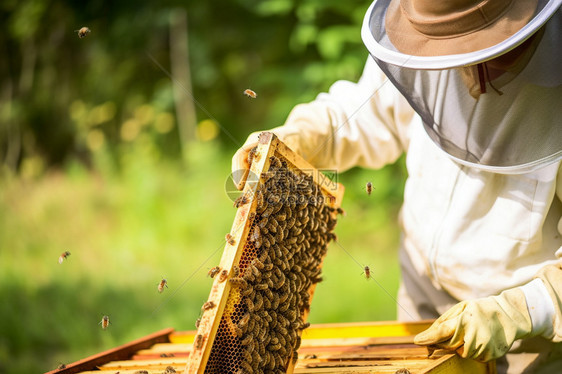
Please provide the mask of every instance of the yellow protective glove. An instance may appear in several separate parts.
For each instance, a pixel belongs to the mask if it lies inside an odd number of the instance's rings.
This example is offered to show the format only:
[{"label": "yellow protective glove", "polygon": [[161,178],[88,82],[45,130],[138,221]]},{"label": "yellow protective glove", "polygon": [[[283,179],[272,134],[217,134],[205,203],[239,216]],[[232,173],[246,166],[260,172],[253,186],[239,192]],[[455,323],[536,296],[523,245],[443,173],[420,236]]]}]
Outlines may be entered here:
[{"label": "yellow protective glove", "polygon": [[[245,181],[245,176],[250,166],[248,162],[248,155],[252,148],[254,148],[258,143],[258,138],[261,131],[250,134],[243,146],[235,153],[232,159],[232,176],[237,189],[242,191]],[[287,126],[281,126],[268,131],[272,132],[291,149],[299,154],[300,148],[299,144],[300,140],[299,133],[295,128]]]},{"label": "yellow protective glove", "polygon": [[519,287],[502,292],[499,296],[492,296],[458,303],[438,318],[431,327],[417,335],[413,342],[420,345],[429,345],[439,348],[454,350],[462,357],[475,359],[479,361],[487,361],[501,357],[507,353],[515,340],[531,336],[532,330],[532,325],[524,292]]}]

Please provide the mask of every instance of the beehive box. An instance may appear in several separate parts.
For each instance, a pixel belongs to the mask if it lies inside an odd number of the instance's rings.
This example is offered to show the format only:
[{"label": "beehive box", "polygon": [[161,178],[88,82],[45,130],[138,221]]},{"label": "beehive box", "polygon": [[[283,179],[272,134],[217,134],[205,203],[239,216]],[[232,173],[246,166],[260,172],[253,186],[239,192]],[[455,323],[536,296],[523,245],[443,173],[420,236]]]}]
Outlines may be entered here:
[{"label": "beehive box", "polygon": [[[413,344],[413,337],[430,326],[430,321],[408,323],[390,322],[371,322],[313,325],[304,331],[298,360],[293,372],[297,374],[325,374],[329,373],[350,374],[378,373],[383,374],[409,373],[414,374],[456,374],[460,373],[483,374],[496,374],[495,362],[483,363],[468,359],[463,359],[454,353],[443,351],[437,351],[430,355],[427,349]],[[186,373],[186,364],[192,351],[197,331],[176,331],[167,329],[68,365],[64,369],[51,371],[46,374],[101,374],[105,373],[134,374],[161,374]]]},{"label": "beehive box", "polygon": [[187,373],[227,374],[250,373],[283,373],[292,371],[301,339],[301,331],[307,327],[306,321],[315,286],[321,279],[321,268],[328,244],[335,236],[333,232],[343,193],[343,187],[331,181],[288,148],[270,132],[260,133],[258,146],[251,151],[249,157],[250,167],[242,195],[236,201],[237,212],[220,264],[211,271],[214,281],[208,300],[203,306],[192,353],[188,362]]}]

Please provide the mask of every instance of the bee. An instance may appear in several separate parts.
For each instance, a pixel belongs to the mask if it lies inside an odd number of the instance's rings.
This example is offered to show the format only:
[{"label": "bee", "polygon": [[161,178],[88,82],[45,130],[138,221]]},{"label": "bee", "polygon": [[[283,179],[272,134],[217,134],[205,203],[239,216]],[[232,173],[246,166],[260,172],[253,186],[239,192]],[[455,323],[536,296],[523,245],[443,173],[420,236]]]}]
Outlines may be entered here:
[{"label": "bee", "polygon": [[236,242],[235,240],[230,233],[228,233],[225,235],[225,239],[229,245],[234,246]]},{"label": "bee", "polygon": [[225,269],[221,271],[219,278],[219,282],[224,282],[226,279],[228,275],[228,271]]},{"label": "bee", "polygon": [[240,269],[239,266],[235,265],[233,265],[232,270],[232,277],[238,277],[240,273]]},{"label": "bee", "polygon": [[[284,312],[285,317],[289,320],[294,320],[296,317],[296,311],[292,309],[288,309],[288,304],[289,303],[285,304],[285,308],[278,309],[283,312]],[[283,309],[287,309],[285,311],[281,310]]]},{"label": "bee", "polygon": [[209,310],[215,307],[215,303],[213,301],[209,301],[205,303],[204,302],[202,309],[205,310]]},{"label": "bee", "polygon": [[251,98],[255,99],[257,96],[256,92],[252,91],[254,90],[249,89],[245,89],[243,92],[243,94]]},{"label": "bee", "polygon": [[257,290],[265,290],[269,288],[267,287],[269,287],[267,283],[262,283],[260,284],[253,285],[255,286],[253,287]]},{"label": "bee", "polygon": [[138,370],[133,373],[134,374],[148,374],[150,373],[146,370]]},{"label": "bee", "polygon": [[254,303],[251,298],[248,297],[244,299],[246,304],[246,307],[250,313],[254,311],[255,307],[254,308]]},{"label": "bee", "polygon": [[[257,270],[260,270],[264,268],[264,264],[260,261],[260,259],[256,257],[252,260],[251,265],[253,265],[252,269],[253,272],[256,272],[253,268],[254,266]],[[257,276],[259,272],[259,271],[255,274]]]},{"label": "bee", "polygon": [[271,156],[270,159],[270,164],[274,167],[281,168],[282,166],[282,164],[280,160],[275,156]]},{"label": "bee", "polygon": [[242,328],[247,325],[250,319],[250,313],[246,313],[241,319],[238,324],[239,327]]},{"label": "bee", "polygon": [[[246,284],[243,289],[242,287],[239,294],[244,297],[251,295],[254,291],[253,287],[247,283]],[[248,297],[247,300],[250,300]]]},{"label": "bee", "polygon": [[201,322],[201,318],[198,318],[195,323],[195,327],[198,328],[199,328],[199,326]]},{"label": "bee", "polygon": [[253,147],[249,152],[247,158],[248,165],[251,165],[257,150],[257,146],[255,147]]},{"label": "bee", "polygon": [[395,374],[410,374],[410,371],[409,370],[405,368],[401,368],[401,369],[396,370]]},{"label": "bee", "polygon": [[295,365],[297,363],[298,359],[298,351],[296,350],[294,350],[292,356],[292,364]]},{"label": "bee", "polygon": [[245,279],[240,277],[237,277],[229,279],[229,283],[233,285],[234,286],[241,287],[239,288],[244,289],[247,287],[247,283]]},{"label": "bee", "polygon": [[162,278],[158,285],[158,292],[161,293],[163,292],[164,288],[164,287],[168,288],[167,281],[166,279]]},{"label": "bee", "polygon": [[259,228],[260,227],[254,227],[254,229],[252,233],[252,238],[251,236],[250,240],[257,241],[259,240],[261,236],[261,232]]},{"label": "bee", "polygon": [[371,274],[369,266],[365,266],[364,269],[365,278],[368,280],[370,277],[371,279]]},{"label": "bee", "polygon": [[220,267],[218,266],[217,266],[213,267],[213,268],[209,270],[208,275],[209,276],[212,278],[214,278],[219,271],[220,271]]},{"label": "bee", "polygon": [[244,346],[250,345],[252,342],[254,338],[252,334],[248,334],[241,342],[241,345]]},{"label": "bee", "polygon": [[203,336],[199,334],[199,335],[196,336],[195,343],[195,348],[197,349],[201,349],[203,344]]},{"label": "bee", "polygon": [[252,367],[247,361],[244,360],[240,362],[240,364],[242,367],[245,373],[253,373],[254,371]]},{"label": "bee", "polygon": [[304,359],[317,359],[317,356],[314,354],[309,354],[305,355]]},{"label": "bee", "polygon": [[109,317],[108,315],[104,315],[102,319],[98,324],[101,324],[102,329],[105,330],[109,326],[110,322]]},{"label": "bee", "polygon": [[240,196],[235,200],[234,205],[234,207],[238,208],[243,205],[247,204],[249,201],[248,197],[245,194]]},{"label": "bee", "polygon": [[371,182],[367,182],[366,187],[366,191],[369,196],[371,195],[372,191],[372,184]]},{"label": "bee", "polygon": [[61,370],[66,368],[66,365],[62,363],[57,367],[57,370]]},{"label": "bee", "polygon": [[166,368],[164,372],[164,374],[170,374],[177,373],[175,369],[171,366],[170,366],[166,367]]},{"label": "bee", "polygon": [[68,258],[68,255],[69,257],[71,253],[68,251],[66,251],[62,253],[59,258],[58,261],[59,264],[62,264],[64,260]]},{"label": "bee", "polygon": [[263,305],[263,297],[259,294],[257,294],[255,298],[255,300],[254,307],[256,311],[262,310],[261,309]]},{"label": "bee", "polygon": [[83,27],[78,30],[76,30],[74,31],[78,33],[79,38],[83,38],[87,36],[91,31],[88,27]]}]

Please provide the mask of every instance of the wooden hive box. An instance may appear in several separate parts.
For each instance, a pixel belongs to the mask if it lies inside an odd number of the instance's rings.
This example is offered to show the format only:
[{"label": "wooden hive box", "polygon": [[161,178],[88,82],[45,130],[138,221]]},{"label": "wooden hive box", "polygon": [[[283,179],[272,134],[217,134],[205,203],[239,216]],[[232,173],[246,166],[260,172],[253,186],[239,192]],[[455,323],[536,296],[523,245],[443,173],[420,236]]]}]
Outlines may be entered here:
[{"label": "wooden hive box", "polygon": [[[484,363],[461,358],[454,353],[443,351],[436,351],[430,357],[427,349],[413,344],[413,336],[429,327],[430,321],[408,323],[388,322],[372,322],[313,325],[304,331],[299,357],[293,373],[302,374],[352,374],[374,373],[387,374],[407,373],[416,374],[496,374],[495,362]],[[171,329],[166,329],[127,344],[67,365],[65,369],[51,371],[46,374],[69,374],[73,373],[90,374],[116,373],[123,374],[147,373],[154,374],[187,373],[186,364],[192,351],[197,331],[176,332]],[[165,371],[169,366],[175,371]]]}]

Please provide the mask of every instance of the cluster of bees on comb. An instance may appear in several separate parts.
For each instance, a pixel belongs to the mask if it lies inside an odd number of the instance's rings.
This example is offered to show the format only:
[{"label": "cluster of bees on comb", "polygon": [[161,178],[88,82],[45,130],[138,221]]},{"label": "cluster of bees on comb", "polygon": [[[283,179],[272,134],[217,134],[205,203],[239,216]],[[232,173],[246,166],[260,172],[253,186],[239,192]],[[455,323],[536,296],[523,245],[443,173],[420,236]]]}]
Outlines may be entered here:
[{"label": "cluster of bees on comb", "polygon": [[220,281],[228,281],[232,288],[213,343],[205,373],[285,373],[291,360],[297,361],[297,351],[300,345],[300,332],[308,326],[304,321],[310,306],[311,286],[321,281],[321,264],[329,242],[336,237],[333,231],[338,213],[342,211],[325,205],[325,198],[311,177],[289,168],[286,160],[271,156],[269,171],[261,177],[262,182],[256,189],[256,209],[248,217],[251,223],[239,263],[230,272],[213,267],[211,276],[218,276]]}]

